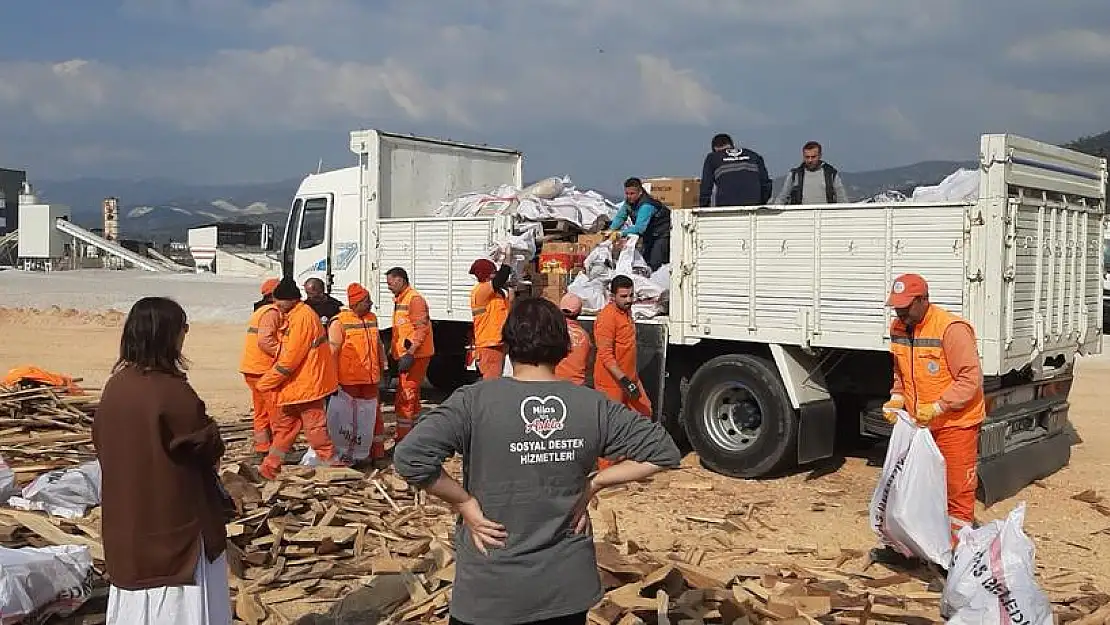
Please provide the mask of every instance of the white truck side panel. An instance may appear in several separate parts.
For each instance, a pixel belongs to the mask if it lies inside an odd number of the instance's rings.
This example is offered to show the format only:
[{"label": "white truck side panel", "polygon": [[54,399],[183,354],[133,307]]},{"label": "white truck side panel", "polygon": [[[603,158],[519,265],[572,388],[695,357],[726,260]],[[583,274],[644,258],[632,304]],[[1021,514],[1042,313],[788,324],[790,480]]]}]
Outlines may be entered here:
[{"label": "white truck side panel", "polygon": [[683,285],[671,297],[672,335],[676,341],[692,342],[700,337],[820,347],[883,349],[888,321],[883,305],[891,276],[928,266],[934,301],[957,313],[962,313],[963,226],[966,203],[907,206],[868,204],[758,208],[716,208],[678,211],[682,235],[672,240],[685,247],[683,271],[678,272]]},{"label": "white truck side panel", "polygon": [[497,220],[493,218],[461,218],[457,219],[391,219],[380,222],[380,236],[379,259],[381,270],[378,280],[379,291],[384,295],[377,302],[380,327],[391,327],[393,301],[386,285],[385,271],[394,266],[405,268],[414,287],[426,298],[432,320],[472,322],[469,301],[470,290],[477,281],[467,272],[475,259],[485,256],[494,241],[494,230]]},{"label": "white truck side panel", "polygon": [[890,312],[884,304],[891,279],[902,272],[922,273],[929,281],[932,301],[971,320],[977,329],[985,375],[998,375],[1030,365],[1041,373],[1047,358],[1101,352],[1101,285],[1106,166],[1102,160],[1010,135],[984,135],[981,141],[982,176],[977,203],[901,203],[693,209],[676,211],[671,256],[677,260],[671,279],[671,340],[689,344],[705,339],[748,341],[812,347],[887,350]]}]

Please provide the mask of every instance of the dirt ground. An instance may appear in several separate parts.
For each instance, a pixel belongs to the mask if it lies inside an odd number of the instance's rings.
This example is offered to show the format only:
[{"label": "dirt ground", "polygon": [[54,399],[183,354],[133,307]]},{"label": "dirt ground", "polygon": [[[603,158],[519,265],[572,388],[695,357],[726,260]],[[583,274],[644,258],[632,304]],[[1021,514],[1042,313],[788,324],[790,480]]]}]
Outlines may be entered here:
[{"label": "dirt ground", "polygon": [[[864,458],[849,457],[777,480],[747,481],[724,478],[701,469],[691,455],[680,470],[659,477],[650,483],[606,494],[595,516],[595,530],[605,532],[612,511],[623,536],[651,549],[700,548],[708,552],[705,564],[727,568],[730,562],[714,561],[713,548],[719,544],[758,548],[770,553],[790,549],[816,549],[826,553],[839,549],[868,549],[875,542],[867,522],[867,507],[879,471]],[[1060,569],[1086,573],[1103,591],[1110,590],[1110,560],[1097,554],[1110,552],[1110,518],[1072,496],[1089,489],[1110,497],[1110,403],[1106,403],[1110,381],[1110,356],[1082,360],[1071,398],[1071,418],[1084,442],[1074,447],[1070,466],[990,509],[979,509],[981,521],[1004,517],[1020,500],[1028,503],[1026,530],[1036,541],[1038,564],[1046,571]],[[0,309],[0,371],[26,363],[84,378],[84,385],[96,387],[103,383],[117,353],[122,315],[58,311],[37,314]],[[190,378],[214,417],[221,420],[247,419],[249,398],[237,369],[243,334],[241,326],[195,324],[185,344],[192,365]],[[719,517],[736,512],[742,512],[750,529],[728,532],[713,523],[689,520],[688,516]]]}]

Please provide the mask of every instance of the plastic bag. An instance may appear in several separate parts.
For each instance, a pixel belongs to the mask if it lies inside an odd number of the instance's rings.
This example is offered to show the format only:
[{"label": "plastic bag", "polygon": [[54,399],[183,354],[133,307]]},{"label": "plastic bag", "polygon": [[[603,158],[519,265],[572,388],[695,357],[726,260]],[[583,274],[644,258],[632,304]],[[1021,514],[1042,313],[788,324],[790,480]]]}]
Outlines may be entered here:
[{"label": "plastic bag", "polygon": [[84,516],[88,508],[101,505],[101,469],[98,461],[90,461],[77,467],[54,470],[41,475],[30,484],[24,488],[20,497],[12,497],[7,501],[10,506],[26,510],[40,510],[52,515],[67,518],[79,518]]},{"label": "plastic bag", "polygon": [[5,462],[0,455],[0,502],[5,502],[18,491],[15,475],[13,471]]},{"label": "plastic bag", "polygon": [[367,460],[370,456],[373,434],[376,423],[378,410],[378,399],[365,399],[355,398],[340,389],[328,402],[327,411],[328,433],[340,460],[349,463],[355,463]]},{"label": "plastic bag", "polygon": [[569,177],[549,177],[536,182],[522,189],[519,195],[523,197],[530,196],[547,200],[552,200],[562,195],[565,187],[571,183]]},{"label": "plastic bag", "polygon": [[1035,581],[1035,546],[1022,529],[1025,513],[1025,505],[1023,501],[1013,509],[1005,520],[997,520],[977,529],[963,527],[959,534],[959,541],[942,597],[941,613],[950,625],[977,625],[981,623],[1017,623],[1033,625],[1053,625],[1052,606]]},{"label": "plastic bag", "polygon": [[591,278],[585,273],[579,273],[567,288],[568,292],[577,296],[583,301],[583,311],[596,312],[605,307],[609,300],[605,282],[600,278]]},{"label": "plastic bag", "polygon": [[978,198],[980,178],[980,171],[971,169],[959,169],[946,177],[937,185],[915,187],[912,193],[911,201],[920,202],[933,202],[974,201]]},{"label": "plastic bag", "polygon": [[606,240],[597,245],[587,256],[583,263],[586,275],[588,279],[609,279],[616,264],[612,256],[612,242]]},{"label": "plastic bag", "polygon": [[651,276],[651,270],[637,247],[639,236],[635,235],[630,235],[624,240],[621,251],[616,263],[615,274],[631,277],[638,275],[645,277]]},{"label": "plastic bag", "polygon": [[42,623],[54,615],[67,616],[73,613],[90,597],[92,589],[92,557],[87,546],[64,545],[39,548],[12,549],[0,547],[0,623],[7,625],[16,623],[35,624]]},{"label": "plastic bag", "polygon": [[905,556],[925,559],[947,568],[951,560],[951,531],[947,511],[946,467],[944,458],[927,428],[916,426],[905,411],[899,411],[887,451],[881,475],[870,504],[871,526],[882,542]]}]

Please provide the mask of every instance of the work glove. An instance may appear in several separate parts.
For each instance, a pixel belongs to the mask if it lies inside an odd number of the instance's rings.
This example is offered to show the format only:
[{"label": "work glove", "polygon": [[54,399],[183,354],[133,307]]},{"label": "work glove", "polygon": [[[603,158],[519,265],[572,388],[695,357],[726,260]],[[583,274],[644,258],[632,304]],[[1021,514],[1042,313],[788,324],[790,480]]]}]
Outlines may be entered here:
[{"label": "work glove", "polygon": [[410,353],[405,353],[398,361],[398,371],[404,373],[409,371],[413,366],[415,361],[415,357]]},{"label": "work glove", "polygon": [[614,242],[619,239],[621,235],[619,230],[612,230],[607,233],[606,237],[609,241]]},{"label": "work glove", "polygon": [[938,416],[944,412],[944,410],[940,402],[933,402],[935,403],[928,404],[919,408],[915,416],[915,420],[919,425],[923,426],[927,425]]},{"label": "work glove", "polygon": [[905,409],[904,397],[900,394],[892,394],[889,400],[883,404],[882,409],[883,417],[888,423],[893,424],[897,421],[898,412]]},{"label": "work glove", "polygon": [[623,391],[629,398],[634,400],[639,398],[641,393],[639,386],[636,382],[625,376],[620,379],[619,382]]}]

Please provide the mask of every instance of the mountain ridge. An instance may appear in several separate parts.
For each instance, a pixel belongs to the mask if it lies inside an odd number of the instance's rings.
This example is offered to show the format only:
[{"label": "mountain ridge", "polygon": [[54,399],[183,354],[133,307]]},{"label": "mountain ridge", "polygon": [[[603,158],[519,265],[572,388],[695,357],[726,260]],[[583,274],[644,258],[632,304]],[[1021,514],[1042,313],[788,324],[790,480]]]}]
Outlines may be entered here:
[{"label": "mountain ridge", "polygon": [[[160,241],[185,239],[188,228],[215,223],[273,224],[279,236],[284,227],[290,203],[302,178],[290,178],[268,182],[248,182],[232,184],[199,184],[165,178],[114,179],[89,177],[57,181],[32,181],[43,201],[65,204],[72,208],[74,221],[85,227],[96,228],[101,226],[101,202],[106,197],[120,197],[120,237]],[[897,191],[908,194],[914,187],[935,184],[957,169],[976,166],[975,161],[927,160],[904,165],[880,169],[841,173],[850,199],[861,200],[886,191]],[[1065,143],[1064,147],[1103,156],[1110,152],[1110,131]],[[776,189],[783,185],[786,175],[775,177]],[[614,200],[619,198],[604,194]]]}]

